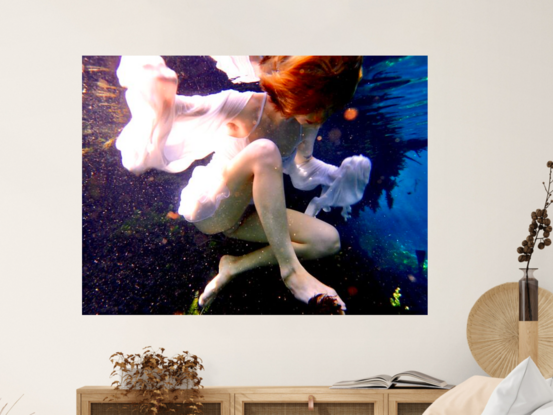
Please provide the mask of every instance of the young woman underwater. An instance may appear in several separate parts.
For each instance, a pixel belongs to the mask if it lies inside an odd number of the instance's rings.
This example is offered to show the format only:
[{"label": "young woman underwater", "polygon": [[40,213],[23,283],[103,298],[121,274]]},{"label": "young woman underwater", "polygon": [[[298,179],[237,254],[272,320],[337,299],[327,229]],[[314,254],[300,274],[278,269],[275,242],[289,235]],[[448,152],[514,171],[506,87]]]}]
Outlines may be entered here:
[{"label": "young woman underwater", "polygon": [[[336,228],[314,217],[320,210],[340,205],[346,218],[351,205],[360,200],[369,178],[371,166],[369,159],[363,156],[356,156],[345,159],[339,168],[324,163],[311,156],[319,127],[331,114],[344,106],[352,98],[361,76],[362,58],[349,56],[268,56],[255,63],[243,58],[218,60],[218,65],[228,73],[248,74],[248,79],[259,80],[263,93],[228,91],[206,96],[177,96],[177,75],[158,57],[123,57],[117,72],[121,85],[128,88],[126,95],[132,118],[117,140],[116,146],[121,151],[123,164],[130,171],[140,173],[152,168],[169,172],[185,171],[192,162],[214,153],[208,166],[196,167],[189,182],[182,192],[179,213],[205,234],[223,233],[229,237],[252,242],[267,243],[265,247],[240,257],[225,255],[220,260],[218,274],[208,283],[199,299],[200,306],[204,307],[212,302],[219,291],[236,276],[246,271],[267,265],[278,264],[283,282],[298,300],[307,303],[313,298],[331,297],[343,314],[347,307],[335,291],[307,272],[299,260],[316,259],[337,253],[340,248],[340,238]],[[309,191],[322,184],[323,194],[311,201],[305,214],[286,208],[282,173],[290,174],[294,187]]]}]

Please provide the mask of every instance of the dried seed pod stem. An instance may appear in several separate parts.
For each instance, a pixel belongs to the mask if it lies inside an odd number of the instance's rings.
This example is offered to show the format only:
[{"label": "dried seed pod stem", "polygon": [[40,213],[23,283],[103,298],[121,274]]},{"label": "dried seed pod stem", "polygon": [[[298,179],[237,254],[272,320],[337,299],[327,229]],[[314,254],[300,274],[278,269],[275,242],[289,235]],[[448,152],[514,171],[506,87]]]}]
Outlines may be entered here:
[{"label": "dried seed pod stem", "polygon": [[[547,208],[553,203],[551,186],[553,183],[552,177],[553,167],[553,161],[548,161],[547,166],[549,169],[549,175],[548,186],[543,182],[546,193],[545,203],[543,209],[538,209],[534,212],[531,213],[532,222],[531,222],[529,230],[530,234],[522,243],[523,249],[522,247],[523,254],[518,257],[519,262],[527,262],[526,271],[526,290],[529,297],[528,281],[528,271],[534,250],[531,248],[537,245],[540,250],[551,244],[551,239],[546,239],[553,228],[550,226],[551,220],[547,219],[548,215]],[[544,237],[540,237],[540,231],[544,230]],[[530,319],[532,319],[532,311],[530,308]],[[528,296],[527,300],[530,304],[530,300]],[[535,222],[540,222],[540,226]]]}]

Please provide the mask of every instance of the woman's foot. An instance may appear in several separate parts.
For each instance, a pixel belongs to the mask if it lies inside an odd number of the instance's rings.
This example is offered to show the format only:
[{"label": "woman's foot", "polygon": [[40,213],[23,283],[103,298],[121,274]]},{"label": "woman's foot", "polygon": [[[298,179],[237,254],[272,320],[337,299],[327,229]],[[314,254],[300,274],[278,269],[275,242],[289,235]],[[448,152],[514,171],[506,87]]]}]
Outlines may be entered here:
[{"label": "woman's foot", "polygon": [[219,291],[232,280],[235,274],[233,273],[234,267],[233,267],[238,257],[228,255],[224,255],[220,260],[219,265],[219,273],[207,285],[199,299],[199,307],[204,308],[210,306]]},{"label": "woman's foot", "polygon": [[335,298],[336,303],[341,307],[342,311],[346,312],[346,306],[334,289],[325,285],[311,275],[304,269],[301,270],[282,277],[285,284],[290,290],[296,299],[306,304],[314,297],[321,294],[325,296]]}]

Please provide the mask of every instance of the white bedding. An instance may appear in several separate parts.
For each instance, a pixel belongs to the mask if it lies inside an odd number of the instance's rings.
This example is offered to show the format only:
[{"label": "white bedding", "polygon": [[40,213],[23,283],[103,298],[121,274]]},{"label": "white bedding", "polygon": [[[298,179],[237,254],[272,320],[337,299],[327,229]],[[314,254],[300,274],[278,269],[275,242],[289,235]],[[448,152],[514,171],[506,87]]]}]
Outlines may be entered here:
[{"label": "white bedding", "polygon": [[467,380],[439,398],[423,414],[425,415],[553,415],[553,394],[552,379],[545,380],[534,362],[529,358],[517,366],[505,379],[501,379],[475,376]]},{"label": "white bedding", "polygon": [[[517,366],[498,386],[494,391],[491,396],[482,415],[538,415],[553,414],[553,408],[549,404],[553,402],[553,390],[549,385],[549,381],[545,380],[538,368],[532,360],[528,358]],[[548,405],[549,409],[544,406]]]}]

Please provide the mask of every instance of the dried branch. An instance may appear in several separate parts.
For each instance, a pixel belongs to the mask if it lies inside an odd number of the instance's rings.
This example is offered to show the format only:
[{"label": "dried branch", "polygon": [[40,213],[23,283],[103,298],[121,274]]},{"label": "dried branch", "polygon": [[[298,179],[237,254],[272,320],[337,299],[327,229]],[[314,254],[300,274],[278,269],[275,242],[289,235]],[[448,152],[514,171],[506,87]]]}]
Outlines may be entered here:
[{"label": "dried branch", "polygon": [[[24,393],[12,406],[6,413],[5,415],[8,415],[15,406],[24,395]],[[0,411],[0,415],[2,414],[4,410],[7,406],[8,405],[7,402],[4,406]],[[31,414],[32,415],[35,413]]]},{"label": "dried branch", "polygon": [[[548,216],[547,208],[551,205],[553,199],[549,200],[552,194],[551,187],[553,183],[552,177],[553,167],[553,161],[548,161],[547,166],[549,169],[549,177],[548,186],[546,187],[544,181],[543,183],[546,193],[545,203],[543,209],[538,209],[532,212],[531,215],[532,221],[529,227],[529,235],[516,250],[520,255],[518,258],[519,262],[527,262],[526,271],[526,288],[527,294],[529,297],[528,282],[528,271],[536,243],[539,250],[541,250],[552,243],[549,237],[553,229],[551,225],[551,220]],[[532,319],[532,310],[530,307],[529,311],[530,315],[530,319]],[[540,237],[540,232],[543,231],[543,237]]]}]

